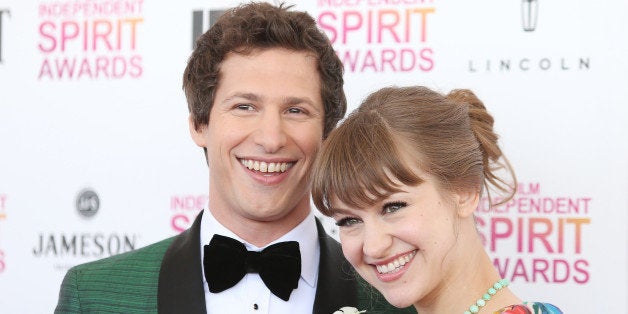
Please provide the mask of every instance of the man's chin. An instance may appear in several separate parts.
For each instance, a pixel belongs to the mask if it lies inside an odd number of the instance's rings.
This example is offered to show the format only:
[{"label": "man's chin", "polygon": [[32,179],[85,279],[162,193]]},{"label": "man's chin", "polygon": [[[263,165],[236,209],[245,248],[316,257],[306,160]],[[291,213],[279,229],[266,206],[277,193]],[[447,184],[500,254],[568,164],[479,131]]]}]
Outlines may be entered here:
[{"label": "man's chin", "polygon": [[284,208],[272,208],[264,208],[262,209],[258,208],[254,210],[249,211],[248,214],[249,214],[247,218],[253,221],[269,223],[274,222],[280,223],[284,223],[292,219],[300,219],[295,217],[305,216],[296,212],[298,209],[294,207]]}]

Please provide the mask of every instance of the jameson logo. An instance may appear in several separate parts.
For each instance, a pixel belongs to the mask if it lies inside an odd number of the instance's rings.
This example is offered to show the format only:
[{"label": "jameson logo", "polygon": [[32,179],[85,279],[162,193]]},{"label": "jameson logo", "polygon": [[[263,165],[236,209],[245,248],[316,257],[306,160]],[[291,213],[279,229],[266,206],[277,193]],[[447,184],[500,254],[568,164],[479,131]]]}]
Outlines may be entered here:
[{"label": "jameson logo", "polygon": [[10,11],[7,9],[0,9],[0,64],[4,62],[3,56],[2,51],[3,53],[3,21],[5,16],[10,16]]},{"label": "jameson logo", "polygon": [[[195,43],[198,37],[199,37],[216,22],[216,21],[226,10],[212,10],[206,11],[200,10],[196,10],[192,12],[192,49],[196,48]],[[207,21],[207,23],[204,22]]]},{"label": "jameson logo", "polygon": [[31,251],[35,257],[69,257],[93,257],[97,258],[114,255],[134,250],[137,246],[137,241],[139,237],[137,234],[121,234],[87,233],[73,234],[55,233],[43,234],[43,233],[38,236],[37,242]]},{"label": "jameson logo", "polygon": [[85,189],[80,191],[76,198],[76,208],[80,215],[87,218],[93,217],[98,211],[100,207],[100,200],[97,194],[93,190],[89,189]]}]

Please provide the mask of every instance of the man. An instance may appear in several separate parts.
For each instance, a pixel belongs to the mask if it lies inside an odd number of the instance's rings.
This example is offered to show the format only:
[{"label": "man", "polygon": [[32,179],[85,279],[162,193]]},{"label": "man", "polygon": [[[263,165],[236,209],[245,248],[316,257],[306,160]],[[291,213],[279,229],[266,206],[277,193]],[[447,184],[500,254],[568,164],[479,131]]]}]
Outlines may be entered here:
[{"label": "man", "polygon": [[[207,33],[200,37],[185,70],[183,84],[190,112],[190,132],[195,143],[204,149],[209,169],[209,199],[207,207],[197,218],[190,229],[177,236],[135,251],[75,267],[69,271],[62,285],[57,312],[85,312],[236,313],[331,313],[347,305],[371,312],[393,310],[382,297],[356,277],[343,257],[339,244],[326,234],[310,208],[309,176],[310,169],[324,138],[343,116],[346,110],[341,64],[328,40],[309,15],[264,3],[252,3],[227,11]],[[231,270],[240,274],[232,278]]]}]

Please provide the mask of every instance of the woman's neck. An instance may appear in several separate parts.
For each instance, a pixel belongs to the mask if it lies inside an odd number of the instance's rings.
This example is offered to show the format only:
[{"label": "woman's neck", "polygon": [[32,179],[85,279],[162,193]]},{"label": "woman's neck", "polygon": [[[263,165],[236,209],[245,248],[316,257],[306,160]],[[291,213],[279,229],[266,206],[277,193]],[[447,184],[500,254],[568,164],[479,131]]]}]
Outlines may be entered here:
[{"label": "woman's neck", "polygon": [[[464,235],[461,229],[460,241],[455,252],[445,270],[444,277],[439,286],[423,298],[414,304],[418,312],[422,314],[441,313],[462,313],[486,293],[488,288],[501,279],[484,248],[477,234],[473,236]],[[487,310],[493,308],[498,309],[510,304],[505,304],[500,307],[493,307],[507,302],[520,302],[507,288],[499,292],[481,308],[479,313],[494,313]]]}]

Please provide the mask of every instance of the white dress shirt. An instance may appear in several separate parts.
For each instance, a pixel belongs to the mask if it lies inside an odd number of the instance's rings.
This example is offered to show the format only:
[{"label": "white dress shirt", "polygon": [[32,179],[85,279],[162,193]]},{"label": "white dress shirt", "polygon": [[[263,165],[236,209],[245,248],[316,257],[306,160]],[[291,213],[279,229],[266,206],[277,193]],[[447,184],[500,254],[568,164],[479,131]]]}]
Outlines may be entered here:
[{"label": "white dress shirt", "polygon": [[[293,290],[288,301],[284,301],[271,293],[257,273],[249,273],[233,287],[219,293],[210,293],[203,269],[203,281],[207,313],[250,313],[255,314],[278,313],[312,313],[317,284],[320,247],[314,213],[311,213],[298,225],[282,237],[266,246],[285,241],[298,241],[300,250],[302,267],[297,289]],[[260,251],[266,247],[258,248],[240,238],[217,221],[209,210],[204,210],[201,223],[200,236],[201,266],[204,258],[204,246],[209,243],[214,234],[231,237],[243,243],[249,251]]]}]

